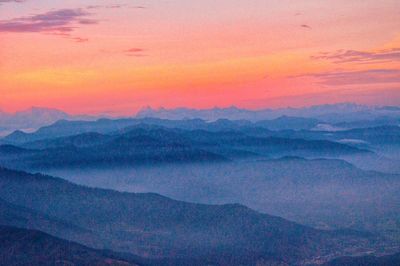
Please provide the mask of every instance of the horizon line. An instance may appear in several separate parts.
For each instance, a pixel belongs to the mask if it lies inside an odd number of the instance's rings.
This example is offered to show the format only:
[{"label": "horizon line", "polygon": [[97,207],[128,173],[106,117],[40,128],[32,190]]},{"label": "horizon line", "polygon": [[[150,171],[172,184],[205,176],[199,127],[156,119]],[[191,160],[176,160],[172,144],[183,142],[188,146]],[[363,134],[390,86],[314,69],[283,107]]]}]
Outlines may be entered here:
[{"label": "horizon line", "polygon": [[167,111],[183,109],[190,110],[200,111],[213,110],[219,110],[234,109],[246,111],[252,111],[254,112],[271,110],[269,111],[288,109],[303,109],[307,108],[323,106],[346,105],[350,105],[368,107],[400,107],[400,105],[371,104],[364,104],[353,102],[336,102],[334,103],[330,103],[314,104],[306,105],[295,107],[291,106],[279,107],[267,107],[255,108],[241,107],[237,105],[221,106],[216,106],[204,108],[199,108],[187,106],[167,107],[161,106],[157,106],[145,105],[139,108],[136,112],[132,110],[132,114],[117,114],[117,111],[112,110],[99,112],[89,113],[78,113],[70,112],[66,111],[61,108],[53,107],[39,106],[33,105],[27,108],[20,109],[12,112],[6,111],[0,107],[0,114],[15,115],[19,113],[28,112],[34,110],[48,110],[62,112],[68,115],[81,116],[98,116],[123,117],[136,116],[141,112],[145,110],[159,111],[163,110]]}]

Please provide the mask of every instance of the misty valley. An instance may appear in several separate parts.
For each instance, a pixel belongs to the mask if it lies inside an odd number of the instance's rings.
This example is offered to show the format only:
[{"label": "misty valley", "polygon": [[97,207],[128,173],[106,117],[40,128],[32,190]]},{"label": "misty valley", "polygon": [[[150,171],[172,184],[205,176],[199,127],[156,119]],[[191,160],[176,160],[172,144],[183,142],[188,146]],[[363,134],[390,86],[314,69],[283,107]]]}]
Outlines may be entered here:
[{"label": "misty valley", "polygon": [[[69,119],[63,116],[28,133],[18,129],[0,138],[0,241],[3,251],[13,249],[20,260],[42,265],[52,265],[52,254],[75,265],[395,265],[399,261],[400,241],[400,109],[363,107],[364,111],[353,111],[354,105],[338,105],[296,110],[297,116],[291,116],[292,110],[258,111],[227,109],[197,111],[179,110],[146,110],[131,118],[109,119]],[[38,248],[47,248],[47,254],[38,253]],[[344,111],[342,120],[337,116]],[[4,260],[10,258],[0,253]]]}]

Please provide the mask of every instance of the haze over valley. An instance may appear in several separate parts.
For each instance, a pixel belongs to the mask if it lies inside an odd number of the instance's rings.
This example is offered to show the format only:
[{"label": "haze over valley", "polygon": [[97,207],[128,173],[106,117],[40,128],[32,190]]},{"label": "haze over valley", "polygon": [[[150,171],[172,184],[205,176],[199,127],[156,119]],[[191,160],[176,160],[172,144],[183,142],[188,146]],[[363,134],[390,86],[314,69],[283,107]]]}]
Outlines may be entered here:
[{"label": "haze over valley", "polygon": [[[399,169],[400,129],[397,123],[400,114],[396,108],[369,108],[347,104],[306,108],[316,110],[303,117],[279,116],[282,110],[277,110],[277,118],[262,120],[232,119],[232,109],[218,109],[217,120],[204,120],[202,113],[188,111],[192,117],[177,119],[159,118],[156,111],[150,118],[140,113],[135,117],[91,120],[60,120],[32,132],[15,131],[1,139],[0,154],[2,189],[1,195],[3,219],[2,224],[38,230],[97,249],[105,249],[134,254],[130,257],[112,255],[132,263],[156,264],[163,263],[210,263],[221,264],[286,263],[291,264],[324,263],[342,256],[361,256],[373,253],[379,257],[400,251],[400,173]],[[355,119],[340,121],[334,114],[345,112]],[[9,169],[44,173],[51,176],[34,175]],[[283,239],[288,237],[298,240],[289,247]],[[239,247],[258,240],[245,251]],[[363,112],[371,113],[371,120],[364,120]],[[128,238],[121,238],[120,233],[132,232]],[[322,114],[335,120],[321,120]],[[243,236],[232,234],[241,229]],[[240,110],[248,115],[256,111]],[[264,231],[269,237],[259,238]],[[61,177],[71,183],[50,176]],[[307,113],[299,108],[298,113]]]}]

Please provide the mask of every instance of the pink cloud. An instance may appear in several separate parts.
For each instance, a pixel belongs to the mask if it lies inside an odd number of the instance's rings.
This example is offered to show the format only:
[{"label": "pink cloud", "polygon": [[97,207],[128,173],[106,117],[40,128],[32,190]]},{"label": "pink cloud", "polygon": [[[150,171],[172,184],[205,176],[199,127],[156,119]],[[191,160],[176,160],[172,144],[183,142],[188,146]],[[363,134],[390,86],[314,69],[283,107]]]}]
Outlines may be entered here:
[{"label": "pink cloud", "polygon": [[376,52],[369,52],[353,50],[339,50],[335,52],[331,53],[321,53],[315,56],[310,57],[313,59],[323,60],[327,60],[331,61],[335,63],[346,63],[350,62],[365,63],[376,63],[383,62],[400,61],[400,48],[394,48],[392,49],[381,50]]}]

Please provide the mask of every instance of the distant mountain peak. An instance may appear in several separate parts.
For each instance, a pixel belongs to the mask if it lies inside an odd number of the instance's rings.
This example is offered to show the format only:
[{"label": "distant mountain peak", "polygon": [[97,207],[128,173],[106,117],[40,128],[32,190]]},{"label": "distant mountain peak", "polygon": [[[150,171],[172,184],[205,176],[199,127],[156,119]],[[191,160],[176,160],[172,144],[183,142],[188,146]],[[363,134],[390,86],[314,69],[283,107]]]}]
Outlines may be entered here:
[{"label": "distant mountain peak", "polygon": [[186,108],[182,107],[169,109],[163,107],[156,109],[150,107],[142,108],[135,117],[139,118],[150,117],[164,119],[180,120],[185,118],[190,119],[198,118],[209,121],[214,121],[220,119],[241,120],[258,121],[275,119],[281,117],[296,117],[321,119],[321,122],[335,122],[344,120],[348,120],[352,121],[357,120],[378,118],[387,115],[393,116],[400,112],[400,107],[381,107],[364,105],[348,102],[342,102],[344,103],[326,104],[295,108],[291,107],[274,109],[265,109],[253,110],[240,108],[236,106],[222,107],[215,107],[207,109]]},{"label": "distant mountain peak", "polygon": [[17,130],[13,132],[8,136],[25,136],[26,134],[26,133],[20,130]]},{"label": "distant mountain peak", "polygon": [[10,132],[18,130],[33,132],[42,127],[50,125],[60,120],[78,120],[76,119],[93,120],[95,117],[85,116],[79,116],[71,115],[61,110],[43,107],[34,106],[24,110],[13,113],[0,113],[0,135],[6,135]]}]

